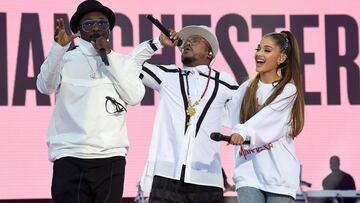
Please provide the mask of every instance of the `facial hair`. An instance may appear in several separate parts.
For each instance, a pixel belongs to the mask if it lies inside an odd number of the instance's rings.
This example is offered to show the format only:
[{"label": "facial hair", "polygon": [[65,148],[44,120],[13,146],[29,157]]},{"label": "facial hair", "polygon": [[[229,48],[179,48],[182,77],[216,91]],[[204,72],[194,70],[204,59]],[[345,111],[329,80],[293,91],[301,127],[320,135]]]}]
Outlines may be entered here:
[{"label": "facial hair", "polygon": [[190,57],[182,56],[182,58],[181,59],[183,64],[186,65],[190,65],[194,60],[194,59]]}]

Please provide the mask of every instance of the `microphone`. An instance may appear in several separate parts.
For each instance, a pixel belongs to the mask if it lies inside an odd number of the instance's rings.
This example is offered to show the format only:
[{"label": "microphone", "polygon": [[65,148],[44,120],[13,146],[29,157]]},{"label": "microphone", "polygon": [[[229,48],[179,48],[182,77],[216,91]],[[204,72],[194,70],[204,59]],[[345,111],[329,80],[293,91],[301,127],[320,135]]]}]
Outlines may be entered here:
[{"label": "microphone", "polygon": [[[214,132],[210,134],[210,138],[213,140],[218,142],[219,141],[223,141],[230,142],[231,138],[231,136],[227,136],[217,132]],[[245,140],[243,143],[243,145],[250,145],[250,140]]]},{"label": "microphone", "polygon": [[[147,15],[146,17],[164,34],[170,39],[171,34],[170,36],[170,31],[166,28],[156,19],[151,15]],[[179,38],[178,41],[177,46],[181,46],[183,42],[182,43],[182,39]],[[171,39],[173,42],[176,40],[172,39]]]},{"label": "microphone", "polygon": [[[100,48],[98,52],[99,52],[99,56],[100,56],[105,65],[109,66],[109,61],[108,63],[107,55],[105,49],[106,48]],[[91,34],[91,39],[92,41],[96,41],[96,39],[100,37],[100,34],[96,33],[92,35]]]},{"label": "microphone", "polygon": [[104,48],[100,48],[99,50],[99,54],[102,60],[106,66],[109,66],[109,62],[108,61],[106,52]]}]

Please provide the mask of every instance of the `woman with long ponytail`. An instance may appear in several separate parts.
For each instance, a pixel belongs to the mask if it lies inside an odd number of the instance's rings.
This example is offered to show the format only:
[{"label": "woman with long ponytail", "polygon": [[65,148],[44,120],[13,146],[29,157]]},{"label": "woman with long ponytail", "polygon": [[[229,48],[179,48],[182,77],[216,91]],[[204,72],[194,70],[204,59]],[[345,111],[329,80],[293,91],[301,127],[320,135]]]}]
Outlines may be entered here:
[{"label": "woman with long ponytail", "polygon": [[[300,166],[295,153],[294,138],[300,134],[304,125],[304,100],[300,68],[299,50],[297,42],[293,34],[287,31],[269,33],[264,35],[260,43],[256,48],[255,57],[257,75],[253,78],[248,80],[241,85],[236,93],[233,102],[234,109],[232,118],[233,130],[230,143],[235,145],[235,164],[234,179],[238,196],[238,202],[243,203],[281,203],[294,202],[299,184]],[[250,141],[250,145],[243,145],[244,141]]]}]

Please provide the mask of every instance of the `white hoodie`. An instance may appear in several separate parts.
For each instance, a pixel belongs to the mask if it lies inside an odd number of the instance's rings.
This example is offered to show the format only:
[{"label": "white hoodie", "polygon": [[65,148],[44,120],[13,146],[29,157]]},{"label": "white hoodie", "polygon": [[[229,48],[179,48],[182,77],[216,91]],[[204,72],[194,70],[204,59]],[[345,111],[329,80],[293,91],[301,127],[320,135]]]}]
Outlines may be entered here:
[{"label": "white hoodie", "polygon": [[[296,192],[299,186],[300,165],[297,159],[295,152],[294,141],[289,135],[291,128],[290,120],[291,112],[296,96],[296,87],[290,83],[286,85],[282,93],[270,104],[263,108],[247,121],[240,125],[240,109],[249,81],[245,81],[238,89],[232,103],[233,108],[232,115],[233,133],[239,133],[245,139],[250,140],[250,146],[235,147],[235,169],[233,177],[237,189],[245,186],[254,187],[267,192],[288,195],[294,198],[296,197]],[[271,94],[274,88],[272,84],[265,84],[259,81],[257,93],[258,103],[261,106]]]},{"label": "white hoodie", "polygon": [[111,114],[107,112],[105,105],[110,108],[112,107],[111,101],[106,102],[105,97],[109,96],[115,99],[124,106],[128,105],[134,105],[140,102],[146,90],[138,76],[139,72],[136,68],[135,61],[131,60],[128,56],[123,56],[113,51],[107,55],[110,65],[106,67],[91,44],[84,40],[80,40],[79,47],[71,51],[66,52],[70,45],[63,47],[56,43],[54,43],[47,58],[41,66],[41,71],[37,78],[37,87],[40,92],[50,95],[55,92],[56,96],[56,101],[55,108],[50,121],[48,132],[47,142],[49,149],[49,160],[53,161],[68,156],[87,159],[88,158],[105,158],[115,156],[126,156],[129,145],[126,124],[126,111],[116,114]]}]

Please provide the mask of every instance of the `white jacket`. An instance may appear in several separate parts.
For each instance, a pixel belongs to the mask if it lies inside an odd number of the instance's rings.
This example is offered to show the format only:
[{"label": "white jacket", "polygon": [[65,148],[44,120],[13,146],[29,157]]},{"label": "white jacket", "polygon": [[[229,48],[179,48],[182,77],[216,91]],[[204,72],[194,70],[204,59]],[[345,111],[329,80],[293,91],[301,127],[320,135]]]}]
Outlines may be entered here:
[{"label": "white jacket", "polygon": [[[287,84],[281,94],[270,104],[266,106],[243,124],[239,124],[240,116],[240,109],[244,95],[248,85],[249,81],[245,81],[238,89],[232,103],[234,109],[232,112],[233,133],[238,133],[242,135],[244,139],[250,140],[250,146],[241,148],[235,146],[235,169],[233,177],[237,189],[246,186],[254,187],[264,191],[296,197],[296,192],[299,186],[300,166],[295,153],[294,141],[289,135],[291,128],[289,121],[294,101],[296,97],[296,87],[292,84]],[[257,94],[259,105],[263,104],[273,91],[273,84],[265,84],[259,81]]]},{"label": "white jacket", "polygon": [[[66,52],[70,45],[63,47],[56,43],[54,43],[47,58],[41,66],[41,71],[37,78],[37,87],[39,91],[45,94],[49,94],[56,93],[56,97],[55,108],[50,121],[48,132],[47,142],[49,149],[49,159],[53,161],[60,158],[68,156],[82,158],[105,158],[115,156],[125,156],[127,152],[129,145],[126,126],[126,111],[115,115],[108,113],[105,108],[106,96],[110,96],[125,107],[127,104],[134,105],[140,102],[145,92],[144,86],[138,76],[139,72],[136,68],[135,62],[128,57],[116,53],[112,51],[107,56],[111,66],[105,66],[91,44],[85,40],[81,40],[79,45],[76,49]],[[110,101],[108,101],[107,106],[109,111],[115,110]],[[95,74],[95,79],[89,76]]]},{"label": "white jacket", "polygon": [[[237,83],[231,76],[224,72],[220,72],[212,70],[207,91],[199,104],[195,106],[196,114],[188,121],[185,110],[187,106],[187,97],[190,97],[193,102],[199,98],[203,93],[208,80],[209,71],[208,66],[204,65],[188,68],[190,67],[179,68],[175,65],[155,65],[143,62],[151,58],[156,50],[162,47],[158,39],[143,42],[134,50],[133,55],[142,71],[143,80],[144,84],[160,93],[148,158],[141,182],[141,188],[145,191],[149,192],[152,184],[153,176],[156,175],[172,179],[180,180],[182,166],[186,164],[184,182],[200,185],[219,187],[223,188],[223,180],[220,157],[220,143],[211,140],[209,135],[213,132],[220,132],[222,125],[222,118],[225,114],[228,103],[238,87]],[[190,120],[191,126],[185,124]],[[184,73],[188,71],[188,76]]]}]

